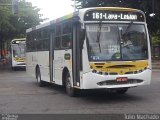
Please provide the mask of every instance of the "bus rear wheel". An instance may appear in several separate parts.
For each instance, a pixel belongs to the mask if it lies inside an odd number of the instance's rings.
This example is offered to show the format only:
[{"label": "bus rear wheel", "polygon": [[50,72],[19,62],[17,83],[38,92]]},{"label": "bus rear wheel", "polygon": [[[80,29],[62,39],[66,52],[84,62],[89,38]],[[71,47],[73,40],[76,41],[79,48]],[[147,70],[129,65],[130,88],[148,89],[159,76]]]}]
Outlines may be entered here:
[{"label": "bus rear wheel", "polygon": [[70,97],[74,97],[77,96],[78,92],[77,89],[76,89],[72,87],[70,74],[67,72],[65,79],[65,84],[66,92]]},{"label": "bus rear wheel", "polygon": [[44,85],[44,83],[41,79],[41,75],[39,67],[36,71],[36,77],[38,86],[43,87]]},{"label": "bus rear wheel", "polygon": [[12,70],[15,71],[18,69],[16,67],[12,67]]}]

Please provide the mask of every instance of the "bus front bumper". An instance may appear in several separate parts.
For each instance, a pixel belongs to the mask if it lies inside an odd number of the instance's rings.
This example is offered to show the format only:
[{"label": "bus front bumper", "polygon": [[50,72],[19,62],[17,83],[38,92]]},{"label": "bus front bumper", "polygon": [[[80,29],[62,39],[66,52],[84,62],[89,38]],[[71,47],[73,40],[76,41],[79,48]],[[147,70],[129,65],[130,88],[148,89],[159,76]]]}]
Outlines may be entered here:
[{"label": "bus front bumper", "polygon": [[26,67],[26,63],[24,62],[13,62],[12,65],[12,67]]},{"label": "bus front bumper", "polygon": [[[151,78],[151,70],[148,69],[146,70],[141,73],[136,74],[122,75],[101,75],[94,73],[91,72],[83,74],[83,76],[81,80],[81,89],[96,89],[113,88],[127,88],[150,84]],[[125,81],[117,82],[117,78],[127,78],[127,81]]]}]

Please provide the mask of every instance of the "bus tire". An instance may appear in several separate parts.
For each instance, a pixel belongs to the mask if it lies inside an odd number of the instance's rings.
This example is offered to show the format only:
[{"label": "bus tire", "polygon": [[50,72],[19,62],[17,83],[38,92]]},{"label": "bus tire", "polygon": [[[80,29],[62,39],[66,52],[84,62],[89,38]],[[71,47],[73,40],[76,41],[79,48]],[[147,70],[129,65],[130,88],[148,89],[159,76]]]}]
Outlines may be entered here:
[{"label": "bus tire", "polygon": [[12,70],[15,71],[18,69],[16,67],[12,67]]},{"label": "bus tire", "polygon": [[125,94],[128,90],[128,88],[123,88],[121,89],[117,89],[116,92],[118,94]]},{"label": "bus tire", "polygon": [[77,89],[73,88],[71,82],[71,78],[69,72],[67,72],[65,78],[65,84],[66,92],[70,97],[74,97],[77,96],[78,92]]},{"label": "bus tire", "polygon": [[37,67],[36,74],[37,83],[39,87],[43,87],[44,86],[44,82],[41,80],[41,75],[39,67],[38,69]]}]

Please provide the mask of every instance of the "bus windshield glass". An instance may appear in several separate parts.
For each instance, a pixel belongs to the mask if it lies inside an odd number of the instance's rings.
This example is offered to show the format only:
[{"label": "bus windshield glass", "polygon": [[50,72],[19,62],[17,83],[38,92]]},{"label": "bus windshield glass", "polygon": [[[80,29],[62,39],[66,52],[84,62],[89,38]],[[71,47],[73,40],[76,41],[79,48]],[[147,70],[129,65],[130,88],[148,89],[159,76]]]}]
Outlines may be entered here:
[{"label": "bus windshield glass", "polygon": [[[88,47],[89,57],[90,61],[119,61],[124,60],[128,61],[137,60],[144,60],[148,59],[148,55],[147,38],[146,30],[144,25],[142,24],[128,23],[130,24],[101,24],[101,26],[98,25],[100,24],[87,24],[86,26],[86,30]],[[101,27],[101,34],[99,34],[99,27]],[[99,40],[97,40],[97,35],[101,35],[99,37]]]},{"label": "bus windshield glass", "polygon": [[14,44],[13,46],[12,44],[13,52],[13,56],[16,57],[25,57],[25,44]]}]

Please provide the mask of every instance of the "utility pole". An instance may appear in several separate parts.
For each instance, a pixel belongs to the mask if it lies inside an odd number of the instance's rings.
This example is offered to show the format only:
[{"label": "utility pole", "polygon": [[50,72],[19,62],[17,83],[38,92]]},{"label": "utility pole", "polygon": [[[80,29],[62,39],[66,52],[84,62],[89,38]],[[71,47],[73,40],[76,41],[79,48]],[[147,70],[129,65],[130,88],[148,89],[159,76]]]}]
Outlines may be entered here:
[{"label": "utility pole", "polygon": [[150,17],[154,17],[156,15],[155,12],[155,0],[152,0],[152,14],[151,12]]},{"label": "utility pole", "polygon": [[18,5],[18,0],[12,0],[12,10],[13,14],[18,14],[19,4]]},{"label": "utility pole", "polygon": [[74,13],[76,10],[76,1],[74,0]]}]

